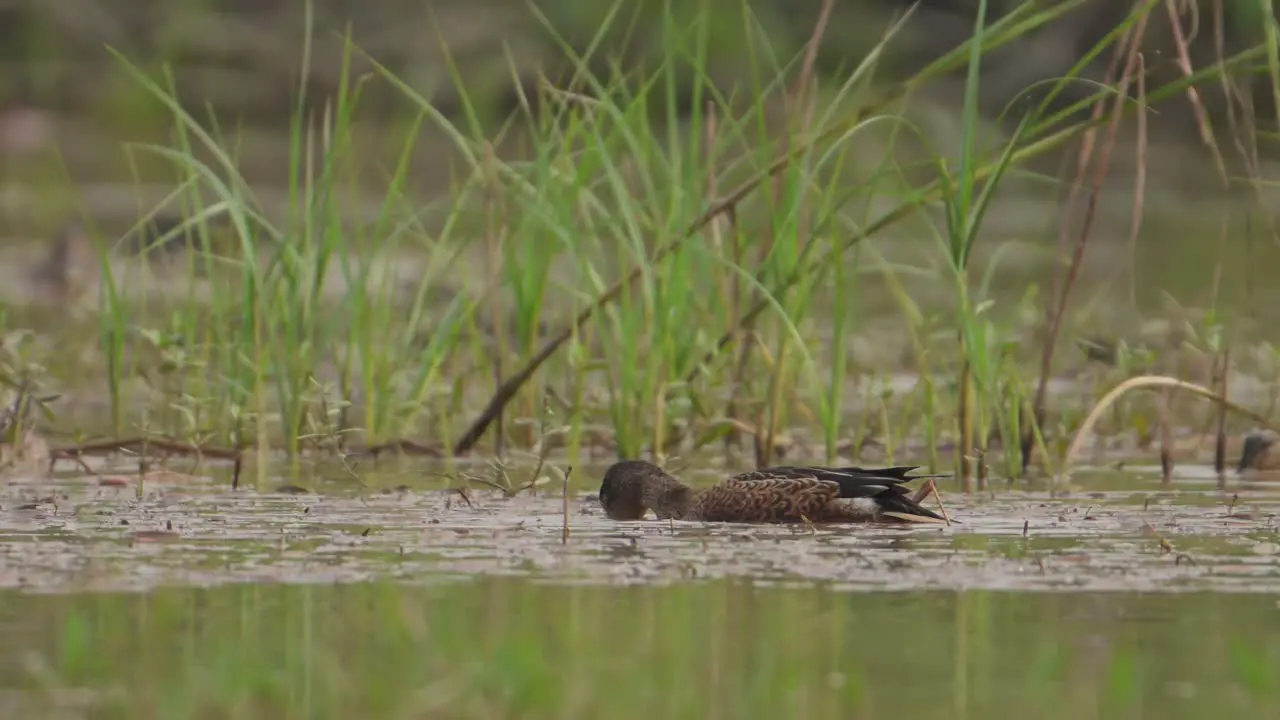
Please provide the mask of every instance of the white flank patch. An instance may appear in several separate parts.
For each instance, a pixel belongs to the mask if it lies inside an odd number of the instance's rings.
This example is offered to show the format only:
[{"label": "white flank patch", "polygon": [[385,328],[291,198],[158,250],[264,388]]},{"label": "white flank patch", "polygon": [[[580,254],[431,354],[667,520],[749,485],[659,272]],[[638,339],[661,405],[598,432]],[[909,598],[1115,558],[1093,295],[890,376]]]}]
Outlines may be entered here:
[{"label": "white flank patch", "polygon": [[844,500],[859,511],[868,515],[876,515],[879,511],[879,507],[873,498],[866,497],[862,498],[845,499]]}]

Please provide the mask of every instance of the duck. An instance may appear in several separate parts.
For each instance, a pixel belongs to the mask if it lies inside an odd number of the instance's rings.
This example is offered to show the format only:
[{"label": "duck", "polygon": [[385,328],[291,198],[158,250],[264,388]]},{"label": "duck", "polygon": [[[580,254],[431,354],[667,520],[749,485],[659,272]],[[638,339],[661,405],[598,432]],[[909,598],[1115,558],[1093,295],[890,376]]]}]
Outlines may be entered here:
[{"label": "duck", "polygon": [[780,466],[735,474],[708,488],[696,491],[656,465],[645,460],[622,460],[611,465],[606,471],[597,497],[607,517],[613,520],[641,520],[649,509],[661,519],[715,522],[762,523],[945,523],[951,521],[921,506],[902,485],[910,480],[944,477],[939,475],[908,476],[918,465],[869,469],[854,467]]},{"label": "duck", "polygon": [[1247,470],[1265,471],[1280,470],[1280,452],[1277,452],[1277,441],[1280,437],[1276,432],[1269,430],[1259,430],[1247,434],[1244,439],[1240,458],[1237,467],[1237,474],[1243,473]]}]

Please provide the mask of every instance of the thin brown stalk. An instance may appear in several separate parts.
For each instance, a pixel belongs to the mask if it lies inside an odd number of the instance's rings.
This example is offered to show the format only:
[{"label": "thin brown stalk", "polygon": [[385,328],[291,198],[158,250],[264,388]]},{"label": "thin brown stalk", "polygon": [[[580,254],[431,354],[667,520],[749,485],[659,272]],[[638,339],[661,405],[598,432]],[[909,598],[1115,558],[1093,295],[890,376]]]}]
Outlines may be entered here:
[{"label": "thin brown stalk", "polygon": [[[1048,328],[1041,359],[1040,377],[1035,395],[1031,420],[1036,426],[1043,427],[1048,382],[1052,372],[1052,358],[1071,291],[1075,283],[1091,233],[1102,184],[1106,177],[1122,111],[1147,25],[1148,15],[1144,13],[1117,46],[1106,74],[1106,83],[1110,85],[1121,58],[1125,58],[1117,95],[1112,104],[1112,116],[1107,129],[1107,137],[1100,151],[1091,190],[1086,202],[1083,218],[1064,280],[1060,285],[1055,275],[1053,286],[1058,299],[1048,314]],[[1085,132],[1078,158],[1076,175],[1065,206],[1069,211],[1064,214],[1059,236],[1059,250],[1065,250],[1071,217],[1091,159],[1097,130],[1092,126]],[[1028,427],[1022,440],[1022,469],[1024,474],[1029,466],[1034,446],[1034,430]],[[1097,123],[1106,105],[1106,98],[1099,98],[1092,109],[1092,120]]]},{"label": "thin brown stalk", "polygon": [[[736,364],[733,369],[730,390],[730,396],[727,402],[726,415],[731,419],[736,419],[738,412],[738,396],[745,383],[749,360],[749,348],[752,343],[744,343],[740,346]],[[731,430],[725,437],[726,447],[741,448],[741,434],[736,430]],[[741,310],[740,306],[741,302],[739,289],[735,284],[735,291],[732,318],[740,317]],[[735,240],[735,263],[740,260],[740,254]]]},{"label": "thin brown stalk", "polygon": [[[791,126],[793,119],[792,114],[797,108],[804,107],[800,130],[806,134],[810,128],[815,108],[813,70],[818,52],[832,12],[834,0],[824,0],[807,46],[802,66],[791,96],[784,106],[784,115],[788,126],[784,140],[785,146],[789,148],[794,136]],[[781,395],[785,380],[787,349],[791,339],[784,334],[780,341],[779,357],[770,380],[770,395],[766,409],[768,420],[763,426],[765,433],[763,443],[757,442],[757,464],[761,467],[771,464],[775,445],[775,436],[780,423],[782,410]],[[796,238],[808,237],[806,194],[802,194],[798,202]],[[777,237],[775,227],[769,234],[768,242],[761,244],[759,265],[763,266],[773,254]],[[774,176],[774,202],[775,208],[781,196],[781,176]],[[754,292],[758,298],[759,289]]]},{"label": "thin brown stalk", "polygon": [[943,517],[944,521],[948,526],[952,525],[950,518],[942,499],[940,492],[937,491],[936,486],[934,486],[933,498],[934,497],[939,510],[939,514]]},{"label": "thin brown stalk", "polygon": [[[813,70],[819,49],[830,19],[834,4],[834,0],[823,0],[818,17],[816,21],[807,46],[800,74],[793,93],[793,99],[804,102],[812,82]],[[807,105],[804,120],[804,127],[808,128],[812,123],[813,105],[810,101]]]},{"label": "thin brown stalk", "polygon": [[562,516],[563,520],[562,531],[562,544],[567,544],[570,536],[570,513],[569,482],[573,467],[569,466],[563,471],[562,486]]},{"label": "thin brown stalk", "polygon": [[[1147,151],[1147,123],[1145,81],[1145,60],[1141,53],[1135,56],[1139,69],[1137,76],[1137,90],[1139,101],[1137,116],[1137,160],[1135,172],[1135,192],[1131,215],[1129,242],[1132,254],[1136,257],[1138,239],[1140,235],[1144,207]],[[1171,424],[1172,420],[1172,390],[1165,389],[1161,391],[1157,404],[1160,461],[1162,484],[1167,485],[1171,483],[1174,464]]]},{"label": "thin brown stalk", "polygon": [[790,354],[788,350],[790,342],[789,338],[785,338],[780,348],[771,381],[770,394],[767,407],[768,415],[768,422],[765,426],[765,441],[764,446],[765,462],[761,467],[771,465],[776,445],[776,436],[782,420],[782,411],[785,406],[783,401],[784,387],[786,383],[786,368]]},{"label": "thin brown stalk", "polygon": [[911,497],[912,501],[918,504],[923,503],[932,493],[936,492],[936,484],[934,478],[928,478],[916,491]]},{"label": "thin brown stalk", "polygon": [[[766,449],[767,445],[766,432],[757,432],[752,435],[753,455],[754,463],[757,468],[763,468],[768,466],[769,462],[770,452]],[[756,420],[756,428],[763,428],[765,421],[765,410],[763,404],[759,409]]]},{"label": "thin brown stalk", "polygon": [[[1200,137],[1212,156],[1224,191],[1230,191],[1230,180],[1224,158],[1218,146],[1207,112],[1196,88],[1190,87],[1185,91],[1195,117]],[[1184,76],[1191,76],[1194,71],[1191,63],[1189,50],[1190,40],[1198,29],[1198,9],[1194,4],[1188,5],[1192,18],[1192,30],[1184,35],[1180,22],[1181,13],[1174,0],[1166,0],[1166,7],[1177,52],[1175,62]],[[1217,429],[1215,435],[1215,470],[1221,481],[1225,470],[1225,409],[1221,407],[1217,415]],[[1225,349],[1214,358],[1212,385],[1226,397],[1229,351]],[[1218,245],[1219,249],[1212,296],[1218,299],[1222,269],[1222,254],[1229,231],[1229,211],[1224,211],[1221,219]],[[1223,93],[1226,100],[1228,120],[1235,131],[1233,100],[1235,95],[1230,79],[1225,71],[1220,74]],[[1220,59],[1224,55],[1224,35],[1220,0],[1214,3],[1215,23],[1215,48]],[[1250,155],[1240,145],[1238,132],[1233,132],[1237,146],[1248,168]]]},{"label": "thin brown stalk", "polygon": [[537,463],[527,485],[528,489],[536,491],[536,485],[550,450],[547,440],[547,429],[550,412],[549,398],[544,397],[542,410],[539,416],[538,431],[540,441],[538,446]]},{"label": "thin brown stalk", "polygon": [[[1142,55],[1138,55],[1137,59],[1140,67],[1137,76],[1138,107],[1137,112],[1137,160],[1135,170],[1134,199],[1131,210],[1129,238],[1130,256],[1136,259],[1138,243],[1144,216],[1148,147],[1148,120],[1146,108],[1145,61]],[[1131,285],[1131,293],[1136,293],[1136,264]]]},{"label": "thin brown stalk", "polygon": [[[1219,177],[1225,186],[1229,184],[1227,171],[1224,159],[1217,145],[1209,118],[1197,89],[1193,84],[1186,88],[1187,99],[1192,108],[1201,140],[1211,152]],[[1166,0],[1165,5],[1169,17],[1170,27],[1176,49],[1175,63],[1184,76],[1191,77],[1194,73],[1190,58],[1188,35],[1183,32],[1180,21],[1180,14],[1175,0]],[[1198,26],[1198,15],[1193,8],[1193,29]]]},{"label": "thin brown stalk", "polygon": [[1157,404],[1159,444],[1159,460],[1160,458],[1162,484],[1167,486],[1171,483],[1174,464],[1171,425],[1171,408],[1172,394],[1169,389],[1162,389],[1159,393]]},{"label": "thin brown stalk", "polygon": [[[1187,88],[1186,93],[1194,114],[1201,139],[1212,155],[1224,193],[1230,192],[1230,180],[1223,155],[1218,146],[1207,112],[1196,88],[1192,86]],[[1194,72],[1190,59],[1189,44],[1198,27],[1198,10],[1193,3],[1189,7],[1192,17],[1192,30],[1184,35],[1179,20],[1180,12],[1173,0],[1166,0],[1166,6],[1177,51],[1176,64],[1185,77],[1190,77]],[[1220,223],[1217,264],[1213,297],[1219,298],[1218,283],[1222,268],[1222,255],[1227,244],[1230,214],[1228,210],[1224,210]],[[1224,95],[1227,101],[1229,118],[1231,113],[1232,96],[1224,73]],[[1221,26],[1216,39],[1221,56]]]},{"label": "thin brown stalk", "polygon": [[653,424],[651,446],[658,462],[662,462],[665,449],[664,436],[665,432],[667,396],[667,380],[660,380],[657,384],[657,388],[653,398],[654,408],[654,420]]},{"label": "thin brown stalk", "polygon": [[[503,256],[503,232],[499,225],[500,207],[502,203],[502,194],[495,168],[496,159],[491,144],[484,147],[484,160],[488,189],[486,201],[486,240],[488,279],[490,288],[502,288]],[[503,359],[507,352],[505,320],[501,307],[502,293],[494,293],[490,304],[490,324],[496,349],[491,359],[495,390],[501,388],[503,373]],[[494,457],[503,458],[505,449],[505,412],[500,412],[497,417],[494,438]]]},{"label": "thin brown stalk", "polygon": [[989,472],[989,468],[986,457],[987,453],[985,447],[989,447],[990,441],[984,439],[984,447],[974,448],[974,454],[977,470],[978,489],[980,493],[986,489]]},{"label": "thin brown stalk", "polygon": [[[1221,485],[1225,480],[1226,458],[1226,407],[1220,407],[1217,416],[1217,424],[1215,438],[1214,468]],[[1229,385],[1228,381],[1230,364],[1230,346],[1225,343],[1223,349],[1216,359],[1215,368],[1215,388],[1222,397],[1228,397]]]},{"label": "thin brown stalk", "polygon": [[[708,197],[715,198],[718,194],[718,178],[714,152],[718,135],[718,111],[715,101],[709,100],[705,103],[704,118],[704,132],[703,137],[707,170],[706,192]],[[712,248],[717,252],[721,252],[723,248],[723,237],[722,224],[717,217],[708,226],[708,234]],[[722,289],[728,302],[732,302],[734,283],[726,282]]]},{"label": "thin brown stalk", "polygon": [[[706,149],[707,173],[706,197],[718,197],[718,178],[714,150],[718,133],[718,111],[714,100],[706,102],[704,128],[704,144]],[[736,230],[736,214],[731,209],[724,217],[725,223],[718,217],[709,224],[708,232],[712,249],[718,256],[724,252],[725,233],[723,229],[727,224],[729,241],[735,267],[740,267],[741,255],[739,239]],[[737,317],[740,301],[740,282],[736,275],[727,272],[723,280],[722,292],[731,317]],[[736,420],[738,411],[736,400],[738,389],[742,383],[742,371],[731,375],[724,415],[731,421]],[[727,450],[741,445],[741,435],[733,422],[723,438]]]},{"label": "thin brown stalk", "polygon": [[966,453],[972,445],[973,429],[973,395],[972,370],[966,354],[962,366],[959,384],[958,419],[959,439],[954,448],[954,454],[957,472],[963,491],[967,493],[972,491],[972,479]]},{"label": "thin brown stalk", "polygon": [[[758,404],[755,422],[756,432],[753,436],[753,456],[756,467],[761,468],[768,466],[773,451],[769,446],[772,438],[767,429],[768,418],[768,399],[765,402]],[[764,345],[760,343],[760,350],[761,358],[772,379],[777,377],[777,364]]]},{"label": "thin brown stalk", "polygon": [[[1081,253],[1072,253],[1072,263],[1068,268],[1066,282],[1056,273],[1052,276],[1050,294],[1045,305],[1045,325],[1050,329],[1046,335],[1041,360],[1040,377],[1032,406],[1030,421],[1033,426],[1043,427],[1048,378],[1052,371],[1052,358],[1058,336],[1058,310],[1072,283],[1077,256],[1082,257]],[[1076,207],[1090,163],[1093,159],[1093,151],[1097,130],[1092,127],[1084,133],[1077,155],[1075,171],[1068,195],[1062,205],[1068,211],[1063,213],[1058,235],[1058,252],[1064,256],[1067,252],[1071,227],[1072,209]],[[1131,29],[1125,33],[1116,46],[1104,75],[1104,84],[1111,85],[1117,72],[1121,58],[1125,56],[1126,43],[1135,35]],[[1034,427],[1027,427],[1022,440],[1022,470],[1024,474],[1029,466],[1034,445]],[[1091,123],[1098,124],[1106,105],[1106,99],[1100,97],[1091,108]],[[1058,303],[1052,302],[1055,297],[1060,299]]]}]

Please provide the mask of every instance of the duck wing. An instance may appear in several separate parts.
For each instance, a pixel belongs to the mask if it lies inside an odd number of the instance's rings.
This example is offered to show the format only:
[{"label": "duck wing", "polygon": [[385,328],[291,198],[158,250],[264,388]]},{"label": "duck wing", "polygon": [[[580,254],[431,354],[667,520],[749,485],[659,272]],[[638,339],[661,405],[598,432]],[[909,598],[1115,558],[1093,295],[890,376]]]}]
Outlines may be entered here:
[{"label": "duck wing", "polygon": [[840,494],[840,486],[833,482],[810,476],[781,476],[757,477],[747,480],[733,478],[700,492],[692,504],[690,517],[706,521],[733,522],[799,522],[805,519],[816,520],[824,514],[826,508]]},{"label": "duck wing", "polygon": [[919,466],[900,466],[880,468],[802,466],[780,466],[741,473],[730,478],[729,483],[748,485],[785,479],[809,479],[834,484],[838,489],[836,497],[847,500],[868,499],[874,501],[876,514],[885,514],[896,519],[911,521],[918,519],[945,520],[941,516],[915,502],[903,484],[912,480],[943,477],[945,475],[908,475]]}]

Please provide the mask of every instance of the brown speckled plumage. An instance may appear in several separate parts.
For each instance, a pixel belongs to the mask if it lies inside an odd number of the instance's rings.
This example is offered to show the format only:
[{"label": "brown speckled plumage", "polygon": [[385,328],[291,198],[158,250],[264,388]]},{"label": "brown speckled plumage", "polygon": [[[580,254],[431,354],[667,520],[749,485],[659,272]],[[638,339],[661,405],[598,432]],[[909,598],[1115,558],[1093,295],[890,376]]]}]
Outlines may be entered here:
[{"label": "brown speckled plumage", "polygon": [[808,522],[819,523],[858,522],[930,522],[944,519],[913,501],[902,483],[928,476],[908,477],[914,467],[895,467],[878,469],[814,467],[776,467],[736,474],[709,488],[697,492],[647,461],[631,460],[616,463],[606,471],[598,497],[608,517],[618,520],[640,520],[650,508],[659,518],[716,522]]}]

